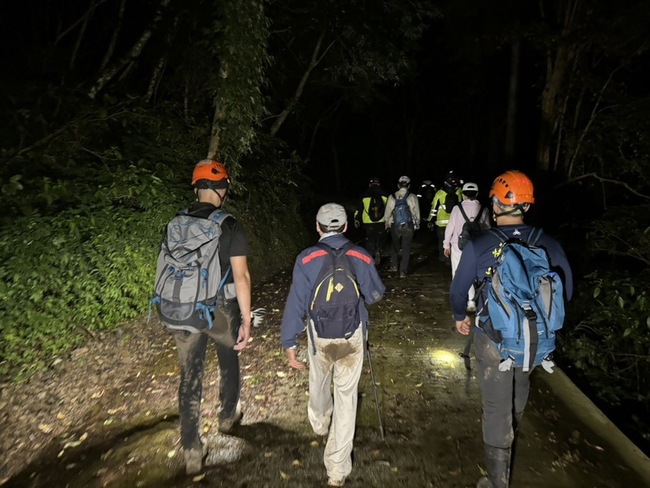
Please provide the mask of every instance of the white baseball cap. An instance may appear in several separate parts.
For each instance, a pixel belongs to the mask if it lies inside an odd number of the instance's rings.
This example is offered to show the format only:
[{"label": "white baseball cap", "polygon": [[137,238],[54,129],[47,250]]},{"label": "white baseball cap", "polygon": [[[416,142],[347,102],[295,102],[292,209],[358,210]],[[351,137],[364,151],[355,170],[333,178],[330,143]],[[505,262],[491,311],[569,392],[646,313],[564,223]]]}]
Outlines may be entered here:
[{"label": "white baseball cap", "polygon": [[342,226],[347,222],[347,215],[344,207],[336,203],[328,203],[320,207],[316,217],[317,221],[329,230],[337,229]]}]

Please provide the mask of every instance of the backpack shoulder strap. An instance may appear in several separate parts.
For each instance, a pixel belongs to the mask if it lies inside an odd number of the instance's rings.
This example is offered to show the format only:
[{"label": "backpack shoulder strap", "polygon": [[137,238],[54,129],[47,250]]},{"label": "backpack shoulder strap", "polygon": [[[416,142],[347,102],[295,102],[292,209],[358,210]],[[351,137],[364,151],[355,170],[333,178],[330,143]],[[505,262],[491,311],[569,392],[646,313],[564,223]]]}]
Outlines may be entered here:
[{"label": "backpack shoulder strap", "polygon": [[317,242],[315,246],[326,251],[331,254],[332,253],[334,249],[330,246],[321,242]]},{"label": "backpack shoulder strap", "polygon": [[504,243],[508,241],[510,239],[509,238],[502,230],[497,227],[492,227],[491,229],[490,227],[490,232],[496,236],[500,241]]},{"label": "backpack shoulder strap", "polygon": [[319,242],[315,246],[322,249],[335,256],[339,256],[346,253],[353,245],[352,241],[347,241],[342,247],[338,248],[334,248],[325,243]]},{"label": "backpack shoulder strap", "polygon": [[462,205],[463,204],[459,204],[458,206],[461,213],[463,217],[466,222],[470,222],[470,220],[467,215]]},{"label": "backpack shoulder strap", "polygon": [[526,241],[527,245],[535,246],[539,241],[542,235],[542,229],[534,227],[532,227],[530,232]]},{"label": "backpack shoulder strap", "polygon": [[208,219],[213,221],[221,225],[226,218],[231,216],[231,215],[225,212],[220,208],[215,210],[208,216]]}]

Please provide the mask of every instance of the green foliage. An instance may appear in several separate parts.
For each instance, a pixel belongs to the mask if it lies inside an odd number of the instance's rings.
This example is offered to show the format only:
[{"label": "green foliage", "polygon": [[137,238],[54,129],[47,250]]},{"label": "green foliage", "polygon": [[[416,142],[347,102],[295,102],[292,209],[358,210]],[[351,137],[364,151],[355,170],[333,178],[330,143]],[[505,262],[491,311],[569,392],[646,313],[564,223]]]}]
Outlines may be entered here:
[{"label": "green foliage", "polygon": [[[558,350],[564,363],[572,370],[574,379],[586,386],[605,408],[625,409],[632,404],[635,412],[643,411],[650,412],[650,266],[650,231],[641,223],[647,221],[648,206],[627,207],[619,206],[612,209],[600,219],[591,223],[585,249],[581,250],[585,263],[577,263],[576,268],[591,268],[591,272],[578,282],[563,331],[559,336]],[[650,440],[650,425],[638,415],[632,418],[633,429]]]},{"label": "green foliage", "polygon": [[18,218],[4,225],[0,241],[0,258],[4,264],[0,271],[0,314],[4,317],[0,329],[3,339],[0,351],[0,374],[20,368],[20,376],[43,367],[48,359],[64,352],[84,338],[84,333],[107,329],[144,312],[150,291],[156,251],[164,223],[173,212],[174,194],[164,192],[161,180],[132,165],[115,176],[115,182],[103,188],[86,187],[86,194],[77,196],[84,202],[75,208],[54,215],[42,216],[37,214]]},{"label": "green foliage", "polygon": [[[49,364],[53,357],[64,354],[96,331],[113,329],[133,318],[147,313],[159,243],[165,224],[176,211],[189,203],[191,194],[186,183],[173,185],[172,172],[160,167],[164,180],[143,167],[154,164],[128,165],[103,176],[113,178],[112,183],[96,187],[76,183],[78,206],[47,216],[34,214],[16,218],[4,224],[0,238],[0,314],[3,318],[0,329],[3,339],[0,349],[0,374],[23,378]],[[232,200],[227,201],[226,209],[237,216],[246,228],[252,251],[251,265],[255,276],[264,275],[290,263],[303,243],[304,230],[296,216],[299,192],[294,191],[282,196],[277,190],[281,182],[298,182],[300,163],[290,156],[272,167],[268,151],[266,157],[258,154],[257,159],[267,162],[251,177],[253,181],[263,177],[265,182],[250,195],[242,186],[233,188]]]},{"label": "green foliage", "polygon": [[303,174],[304,162],[298,158],[296,154],[288,151],[285,145],[279,141],[260,134],[253,152],[243,162],[247,172],[242,179],[243,186],[234,188],[234,200],[231,204],[236,206],[238,215],[245,224],[251,247],[251,262],[253,267],[263,274],[292,262],[300,249],[306,245],[307,239],[304,222],[301,218],[301,203],[307,200],[307,189],[311,186]]},{"label": "green foliage", "polygon": [[581,282],[571,312],[577,325],[567,327],[561,336],[563,354],[579,371],[601,398],[611,405],[619,405],[627,401],[640,401],[650,407],[650,274],[646,272],[634,279],[619,276],[615,273],[594,272]]},{"label": "green foliage", "polygon": [[647,217],[650,210],[650,205],[619,205],[614,207],[601,218],[593,221],[588,226],[587,238],[589,243],[588,252],[595,257],[599,255],[607,255],[621,259],[621,266],[631,266],[625,261],[633,261],[632,269],[639,269],[638,265],[646,268],[650,267],[650,228]]},{"label": "green foliage", "polygon": [[265,80],[265,69],[268,64],[267,44],[269,22],[265,15],[262,0],[243,0],[236,2],[223,2],[222,7],[222,17],[215,21],[214,28],[217,38],[208,48],[215,54],[219,64],[219,76],[214,77],[216,114],[215,121],[219,140],[217,158],[227,164],[236,178],[239,169],[238,164],[242,155],[249,153],[255,136],[255,126],[265,112],[261,90]]}]

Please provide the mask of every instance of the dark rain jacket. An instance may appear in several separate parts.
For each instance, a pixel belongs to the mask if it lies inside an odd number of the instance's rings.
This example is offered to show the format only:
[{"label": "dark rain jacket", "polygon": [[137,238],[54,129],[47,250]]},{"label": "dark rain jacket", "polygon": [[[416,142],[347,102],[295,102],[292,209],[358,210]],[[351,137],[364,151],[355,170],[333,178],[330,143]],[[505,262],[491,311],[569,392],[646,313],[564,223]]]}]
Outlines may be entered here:
[{"label": "dark rain jacket", "polygon": [[[493,232],[487,232],[468,241],[463,250],[460,261],[450,287],[450,299],[454,320],[461,321],[466,317],[467,295],[469,289],[475,280],[481,282],[488,277],[488,270],[495,265],[495,251],[499,248],[501,241]],[[551,268],[559,274],[563,281],[566,301],[571,299],[573,290],[573,281],[571,269],[563,249],[557,240],[543,232],[537,245],[545,249],[548,255]],[[533,227],[522,224],[516,225],[499,226],[500,230],[510,237],[525,240],[528,236]],[[483,300],[487,295],[487,287],[483,287]]]},{"label": "dark rain jacket", "polygon": [[[292,282],[286,303],[281,326],[281,341],[283,348],[287,349],[296,345],[299,337],[305,328],[310,298],[316,285],[316,281],[323,263],[326,251],[316,246],[311,246],[300,253],[295,262]],[[359,316],[364,328],[367,327],[369,316],[365,304],[373,304],[381,299],[385,291],[385,287],[374,265],[374,260],[365,249],[354,245],[348,252],[362,298],[359,305]],[[341,233],[324,234],[319,241],[336,249],[343,247],[349,240]]]}]

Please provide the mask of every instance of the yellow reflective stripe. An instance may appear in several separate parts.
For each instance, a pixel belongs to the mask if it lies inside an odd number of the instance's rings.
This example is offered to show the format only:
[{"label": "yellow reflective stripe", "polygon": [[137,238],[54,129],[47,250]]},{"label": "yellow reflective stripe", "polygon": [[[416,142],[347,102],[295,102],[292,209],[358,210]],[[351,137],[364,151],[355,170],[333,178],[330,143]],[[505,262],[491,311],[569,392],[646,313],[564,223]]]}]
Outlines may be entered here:
[{"label": "yellow reflective stripe", "polygon": [[326,300],[328,303],[331,299],[331,295],[333,294],[334,288],[334,281],[333,277],[334,276],[330,277],[327,290]]}]

